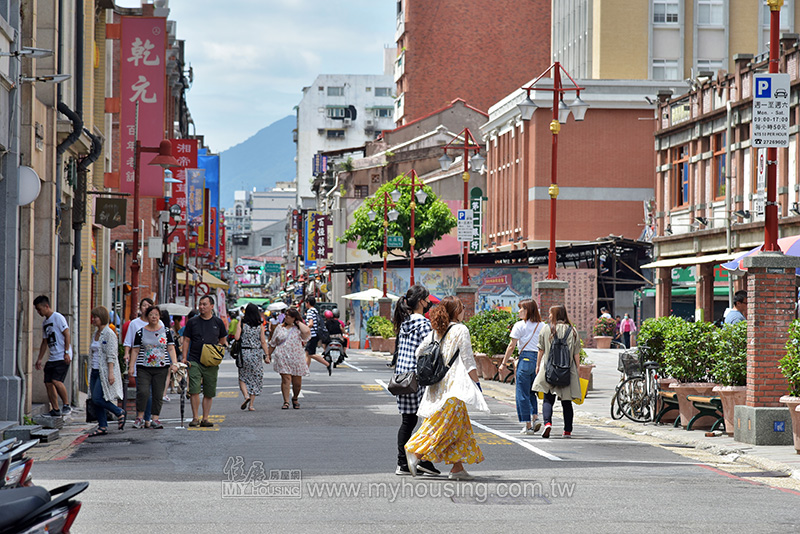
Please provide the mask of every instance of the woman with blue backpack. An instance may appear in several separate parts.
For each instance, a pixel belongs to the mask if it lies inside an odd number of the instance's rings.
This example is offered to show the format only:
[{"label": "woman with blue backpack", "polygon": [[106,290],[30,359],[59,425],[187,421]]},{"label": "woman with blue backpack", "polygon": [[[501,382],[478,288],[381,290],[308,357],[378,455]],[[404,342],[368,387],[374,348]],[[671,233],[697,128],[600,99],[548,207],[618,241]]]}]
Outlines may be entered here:
[{"label": "woman with blue backpack", "polygon": [[557,396],[560,398],[563,410],[564,426],[563,438],[571,437],[573,426],[573,412],[572,399],[582,399],[578,370],[581,348],[578,333],[569,320],[565,305],[556,305],[549,308],[549,323],[542,328],[539,337],[539,356],[536,375],[533,385],[533,391],[544,393],[543,408],[544,429],[541,437],[549,438],[552,428],[553,406]]}]

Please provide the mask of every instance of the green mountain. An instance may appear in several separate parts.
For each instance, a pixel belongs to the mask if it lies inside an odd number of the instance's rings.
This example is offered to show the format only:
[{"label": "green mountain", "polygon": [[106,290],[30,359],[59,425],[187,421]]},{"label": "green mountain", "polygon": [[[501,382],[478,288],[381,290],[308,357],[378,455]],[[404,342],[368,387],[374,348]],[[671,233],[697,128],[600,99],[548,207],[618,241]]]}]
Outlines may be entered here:
[{"label": "green mountain", "polygon": [[221,152],[221,174],[220,201],[223,208],[231,208],[234,202],[234,191],[256,189],[260,191],[271,189],[279,181],[293,181],[296,175],[296,165],[294,160],[296,153],[296,147],[291,134],[296,125],[296,116],[290,115],[267,126],[243,142]]}]

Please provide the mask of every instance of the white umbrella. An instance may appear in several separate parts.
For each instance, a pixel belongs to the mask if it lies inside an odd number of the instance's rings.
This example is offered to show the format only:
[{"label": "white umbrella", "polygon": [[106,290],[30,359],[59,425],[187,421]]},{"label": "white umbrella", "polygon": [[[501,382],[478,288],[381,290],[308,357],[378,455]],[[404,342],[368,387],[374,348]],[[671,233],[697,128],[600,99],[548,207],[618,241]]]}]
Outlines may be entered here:
[{"label": "white umbrella", "polygon": [[158,305],[159,309],[167,311],[170,315],[187,316],[192,308],[187,306],[174,303],[167,303]]},{"label": "white umbrella", "polygon": [[[383,291],[376,288],[372,288],[367,290],[355,293],[345,295],[342,297],[349,300],[366,301],[375,301],[383,297]],[[397,301],[400,297],[387,292],[387,297],[393,301]]]},{"label": "white umbrella", "polygon": [[288,308],[289,307],[286,303],[282,302],[275,302],[268,305],[267,308],[268,311],[281,311]]}]

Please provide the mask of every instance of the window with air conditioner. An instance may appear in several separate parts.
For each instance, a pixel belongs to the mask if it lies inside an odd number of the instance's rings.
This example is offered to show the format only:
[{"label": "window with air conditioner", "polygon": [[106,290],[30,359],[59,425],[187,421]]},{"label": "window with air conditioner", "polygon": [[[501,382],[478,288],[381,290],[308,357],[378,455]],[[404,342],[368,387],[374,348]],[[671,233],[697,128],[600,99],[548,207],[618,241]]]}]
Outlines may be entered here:
[{"label": "window with air conditioner", "polygon": [[326,109],[326,117],[334,119],[341,119],[345,118],[346,114],[347,108],[343,107],[330,107]]}]

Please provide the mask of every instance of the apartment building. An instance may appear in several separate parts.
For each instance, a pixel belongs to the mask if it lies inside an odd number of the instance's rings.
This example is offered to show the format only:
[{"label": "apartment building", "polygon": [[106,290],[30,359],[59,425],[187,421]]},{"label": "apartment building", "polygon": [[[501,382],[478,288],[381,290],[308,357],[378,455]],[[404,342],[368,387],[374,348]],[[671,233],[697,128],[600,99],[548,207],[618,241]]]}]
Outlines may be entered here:
[{"label": "apartment building", "polygon": [[[769,9],[765,0],[642,0],[634,2],[626,0],[554,0],[552,6],[552,59],[561,62],[575,78],[680,80],[696,78],[700,72],[733,71],[733,56],[744,53],[759,54],[767,51],[769,38]],[[800,21],[795,0],[785,0],[781,13],[781,33],[794,32]]]}]

